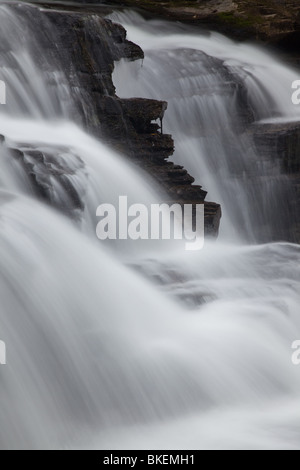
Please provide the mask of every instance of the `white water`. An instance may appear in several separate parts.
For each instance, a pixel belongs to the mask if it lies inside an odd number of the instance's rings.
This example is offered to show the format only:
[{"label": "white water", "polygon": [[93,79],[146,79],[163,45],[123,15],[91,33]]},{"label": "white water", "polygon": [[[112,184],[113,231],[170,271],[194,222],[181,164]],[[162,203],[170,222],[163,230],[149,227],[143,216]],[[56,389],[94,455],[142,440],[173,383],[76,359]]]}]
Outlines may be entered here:
[{"label": "white water", "polygon": [[[139,174],[136,168],[101,143],[88,135],[72,122],[62,121],[52,121],[9,118],[0,114],[0,128],[6,139],[2,148],[3,160],[2,188],[9,190],[13,188],[14,192],[27,194],[32,192],[30,184],[18,164],[9,162],[11,158],[6,149],[16,147],[25,152],[32,149],[51,154],[61,163],[74,172],[69,178],[70,182],[75,188],[82,199],[84,206],[83,214],[79,215],[81,231],[94,238],[97,223],[96,210],[100,203],[109,203],[117,207],[119,196],[128,196],[128,205],[139,202],[148,206],[152,203],[159,203],[160,199],[151,186],[151,180],[144,175]],[[52,199],[55,203],[68,206],[70,204],[67,190],[59,185],[53,175],[49,180],[53,187]],[[35,171],[42,177],[48,172],[48,167],[37,169],[37,164],[34,160]],[[126,249],[130,248],[127,242]]]},{"label": "white water", "polygon": [[[35,10],[25,14],[21,7],[12,9],[7,5],[1,5],[0,13],[1,31],[0,61],[1,73],[1,78],[7,85],[7,98],[6,113],[14,115],[28,115],[37,119],[42,118],[65,117],[69,114],[71,102],[70,93],[62,70],[59,70],[55,57],[57,49],[52,33],[46,21],[40,22],[38,31],[35,27],[36,21],[42,19],[35,14]],[[39,30],[43,31],[43,41],[52,43],[52,55],[53,70],[47,70],[47,55],[40,45],[38,38],[40,34]]]},{"label": "white water", "polygon": [[[5,134],[7,145],[51,151],[58,161],[66,161],[76,170],[73,183],[83,197],[85,209],[81,224],[72,222],[36,199],[25,175],[9,156],[5,143],[0,150],[1,163],[0,228],[0,337],[7,345],[7,366],[0,366],[0,440],[2,448],[170,448],[299,448],[300,437],[299,416],[300,369],[291,364],[291,343],[300,336],[299,300],[300,248],[287,243],[252,246],[223,243],[208,244],[198,255],[172,250],[150,256],[132,250],[127,256],[132,264],[142,267],[145,278],[123,265],[120,250],[113,251],[96,240],[92,230],[95,204],[114,201],[119,194],[128,194],[139,202],[155,200],[160,195],[154,194],[147,181],[119,157],[69,122],[37,118],[33,108],[30,118],[19,118],[17,109],[10,119],[3,111],[0,117],[0,133]],[[67,195],[54,183],[53,192],[68,204]],[[165,281],[157,286],[151,282],[151,277]],[[78,157],[85,163],[78,166]]]},{"label": "white water", "polygon": [[217,33],[201,34],[193,29],[156,21],[149,22],[131,13],[115,13],[110,17],[122,23],[128,31],[129,39],[141,45],[146,55],[144,62],[129,63],[124,60],[117,64],[114,79],[118,94],[123,97],[139,96],[167,100],[169,105],[164,121],[164,132],[172,134],[175,140],[176,150],[173,160],[184,165],[196,179],[196,183],[204,185],[209,199],[221,203],[224,216],[221,227],[221,235],[228,240],[268,241],[282,238],[274,236],[288,221],[290,193],[288,180],[280,174],[279,164],[269,155],[260,155],[256,152],[249,132],[244,133],[244,125],[241,121],[241,114],[246,111],[246,98],[256,121],[277,120],[300,120],[300,108],[293,105],[291,99],[293,82],[299,74],[281,63],[269,53],[251,45],[238,44]]}]

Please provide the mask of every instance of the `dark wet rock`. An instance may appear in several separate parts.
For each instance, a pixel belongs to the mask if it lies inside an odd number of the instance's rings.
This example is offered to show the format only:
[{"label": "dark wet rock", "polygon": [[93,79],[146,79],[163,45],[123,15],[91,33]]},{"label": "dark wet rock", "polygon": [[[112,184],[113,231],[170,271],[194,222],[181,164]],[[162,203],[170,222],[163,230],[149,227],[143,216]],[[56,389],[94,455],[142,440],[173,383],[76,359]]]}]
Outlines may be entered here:
[{"label": "dark wet rock", "polygon": [[[71,153],[69,149],[51,147],[47,151],[29,146],[24,146],[20,145],[20,148],[9,148],[9,153],[19,164],[28,178],[28,183],[36,196],[73,218],[80,218],[81,213],[84,209],[84,196],[86,192],[88,181],[84,163],[79,157]],[[79,187],[74,184],[74,179],[77,173],[86,174],[85,187]]]},{"label": "dark wet rock", "polygon": [[69,64],[67,68],[69,81],[73,87],[80,90],[80,96],[86,96],[86,103],[79,102],[78,106],[82,108],[86,128],[120,152],[126,155],[145,170],[162,186],[168,197],[170,203],[205,203],[205,224],[207,233],[211,235],[217,235],[221,216],[221,210],[218,204],[204,202],[207,193],[198,186],[193,186],[194,178],[183,168],[168,161],[174,150],[174,143],[172,137],[163,133],[163,118],[167,108],[167,102],[140,98],[122,99],[116,96],[112,78],[115,61],[123,57],[132,60],[144,58],[143,52],[138,46],[126,40],[126,32],[123,27],[103,18],[99,15],[82,12],[54,11],[47,10],[45,14],[58,30],[59,46],[65,64],[69,59]]},{"label": "dark wet rock", "polygon": [[140,47],[126,40],[126,31],[121,25],[112,23],[111,21],[93,13],[45,10],[44,14],[57,30],[56,41],[56,46],[63,62],[64,70],[67,75],[72,86],[85,88],[89,92],[97,91],[100,94],[106,96],[114,95],[115,89],[112,80],[112,73],[114,69],[114,62],[123,58],[131,60],[143,59],[144,53]]},{"label": "dark wet rock", "polygon": [[[260,0],[208,0],[202,1],[166,0],[162,2],[158,0],[109,0],[103,3],[136,7],[152,16],[179,21],[218,31],[240,40],[256,40],[279,48],[299,58],[300,20],[299,0],[267,0],[262,3]],[[109,116],[105,124],[101,122],[103,133],[115,146],[135,159],[143,161],[142,166],[147,169],[164,188],[172,201],[205,201],[206,194],[201,187],[193,186],[193,179],[183,168],[166,161],[172,153],[173,143],[170,136],[161,136],[158,122],[151,121],[151,103],[143,103],[148,114],[140,120],[135,115],[136,110],[134,100],[130,103],[131,109],[112,95],[105,101],[102,96],[98,101],[98,114],[100,110]],[[291,190],[286,196],[291,214],[289,219],[294,221],[294,226],[290,232],[297,235],[293,238],[285,230],[285,222],[280,221],[279,225],[283,227],[281,238],[300,242],[300,217],[299,213],[300,201],[300,123],[266,124],[253,125],[255,119],[247,97],[247,90],[242,82],[237,82],[237,77],[232,78],[230,69],[218,66],[217,59],[209,57],[198,51],[182,50],[181,54],[190,54],[190,64],[193,60],[205,62],[205,68],[222,70],[223,76],[222,87],[213,91],[236,99],[238,106],[238,117],[239,127],[236,131],[249,133],[254,141],[261,159],[265,161],[270,173],[264,181],[253,181],[253,185],[268,184],[271,178],[277,177],[272,171],[272,159],[274,163],[273,169],[279,166],[291,183]],[[217,232],[221,208],[213,203],[205,203],[206,227],[211,227],[212,232]],[[243,174],[243,166],[239,172],[235,161],[231,171],[239,174]],[[120,112],[126,117],[127,130],[120,120]],[[201,130],[198,122],[194,130],[198,135]],[[256,165],[262,163],[249,160],[249,165]],[[232,154],[239,154],[233,143]],[[120,32],[119,37],[123,42],[124,38]],[[180,51],[178,59],[180,63]]]},{"label": "dark wet rock", "polygon": [[112,5],[120,5],[134,7],[159,17],[188,23],[218,31],[239,40],[257,40],[280,48],[299,57],[299,50],[298,45],[300,37],[300,13],[298,0],[266,0],[262,2],[258,0],[205,0],[201,1],[193,0],[149,0],[108,0],[101,3],[108,3]]},{"label": "dark wet rock", "polygon": [[[84,6],[84,10],[97,11],[112,8],[132,7],[145,15],[194,25],[202,29],[215,30],[235,39],[242,40],[255,40],[273,46],[289,55],[289,59],[300,61],[299,45],[300,35],[300,12],[298,0],[266,0],[262,2],[258,0],[166,0],[100,0],[72,0],[70,8],[77,10]],[[58,8],[62,2],[58,0],[52,0],[49,6],[53,8],[53,4]]]},{"label": "dark wet rock", "polygon": [[[167,106],[166,102],[140,98],[122,99],[117,96],[112,79],[115,61],[125,58],[129,60],[141,60],[145,56],[141,48],[126,39],[126,31],[122,26],[104,18],[102,10],[81,9],[64,6],[58,8],[36,7],[24,4],[11,4],[18,14],[30,18],[31,23],[44,29],[45,33],[41,38],[43,48],[50,57],[55,56],[55,62],[59,61],[71,88],[74,105],[74,119],[88,131],[146,170],[165,192],[167,202],[184,204],[186,202],[193,204],[205,203],[206,225],[207,234],[217,235],[220,221],[221,211],[219,204],[205,202],[206,193],[200,186],[193,186],[194,178],[187,171],[168,160],[174,151],[174,143],[172,137],[163,133],[163,119]],[[51,159],[51,155],[46,153],[38,154],[34,151],[24,153],[21,148],[23,154],[19,155],[15,152],[14,157],[19,158],[29,177],[34,188],[42,197],[58,207],[60,201],[54,201],[51,192],[51,178],[55,178],[57,184],[70,195],[70,205],[75,209],[80,209],[80,195],[74,193],[69,184],[69,168],[58,168]]]},{"label": "dark wet rock", "polygon": [[167,102],[160,101],[147,99],[135,98],[130,99],[122,99],[122,105],[124,113],[128,118],[137,132],[140,133],[150,133],[154,132],[158,130],[158,126],[152,123],[152,121],[160,120],[161,126],[162,128],[162,122],[165,112],[167,108]]},{"label": "dark wet rock", "polygon": [[[282,173],[288,180],[289,192],[287,196],[289,213],[286,221],[281,221],[282,239],[300,243],[300,213],[299,209],[300,205],[300,122],[288,122],[286,123],[259,123],[254,125],[249,128],[249,132],[252,136],[257,149],[260,155],[270,161],[273,161],[275,165],[280,167]],[[288,225],[292,222],[292,226]]]},{"label": "dark wet rock", "polygon": [[292,122],[288,123],[270,123],[254,125],[251,129],[255,143],[259,151],[263,154],[267,151],[280,161],[283,171],[288,174],[294,174],[300,172],[300,122]]}]

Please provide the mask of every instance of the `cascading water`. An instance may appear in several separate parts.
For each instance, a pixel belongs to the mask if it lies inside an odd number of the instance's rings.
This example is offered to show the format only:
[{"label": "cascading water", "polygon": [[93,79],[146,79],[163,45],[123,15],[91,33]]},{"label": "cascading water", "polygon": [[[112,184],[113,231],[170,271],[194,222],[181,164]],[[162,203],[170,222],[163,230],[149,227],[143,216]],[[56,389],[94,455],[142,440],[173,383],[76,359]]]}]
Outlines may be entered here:
[{"label": "cascading water", "polygon": [[[72,102],[63,70],[61,70],[56,59],[57,51],[55,40],[53,33],[46,19],[36,15],[35,9],[31,9],[28,15],[28,10],[12,8],[5,4],[0,7],[1,35],[0,56],[1,78],[8,86],[7,93],[7,103],[5,108],[6,114],[29,116],[36,119],[66,117],[70,114],[70,106]],[[51,55],[52,71],[47,66],[48,56]],[[51,44],[52,52],[44,51],[47,44]],[[40,28],[34,29],[38,20]],[[41,29],[43,34],[38,34]]]},{"label": "cascading water", "polygon": [[[226,242],[208,243],[203,251],[193,254],[173,249],[142,254],[131,248],[126,259],[145,273],[144,280],[121,262],[127,247],[112,251],[96,240],[94,213],[99,202],[114,202],[119,194],[127,194],[135,202],[154,202],[158,197],[144,177],[104,146],[78,128],[63,110],[44,115],[52,95],[38,66],[34,75],[37,84],[30,92],[44,90],[25,110],[17,105],[29,95],[27,78],[13,109],[1,108],[0,131],[6,138],[1,148],[0,245],[0,338],[7,343],[7,366],[0,366],[0,442],[2,448],[201,448],[299,448],[300,436],[299,371],[291,362],[291,343],[300,335],[299,300],[300,251],[298,246],[286,243],[249,246]],[[191,154],[191,168],[201,183],[210,184],[211,198],[220,195],[225,206],[224,225],[230,223],[237,232],[236,204],[226,195],[226,184],[219,184],[226,169],[233,169],[222,138],[241,144],[230,122],[231,85],[225,90],[229,95],[218,107],[215,96],[210,111],[205,110],[205,132],[218,130],[215,146],[207,150],[213,161],[211,168],[205,161],[205,147],[199,140],[196,125],[182,128],[188,112],[183,108],[186,98],[200,121],[202,100],[194,94],[191,83],[199,83],[198,72],[188,79],[196,68],[217,67],[224,50],[224,37],[201,38],[210,49],[210,56],[195,52],[195,39],[185,32],[156,39],[152,32],[141,34],[142,18],[133,17],[137,25],[129,34],[137,33],[148,54],[144,66],[149,78],[134,82],[134,94],[148,94],[151,86],[160,97],[171,101],[167,126],[178,140],[179,154],[189,164],[187,148]],[[69,208],[65,217],[37,200],[27,173],[21,170],[33,164],[32,152],[39,152],[40,159],[35,159],[35,175],[54,205]],[[10,47],[15,57],[15,73],[11,69],[11,53],[6,63],[8,78],[18,74],[19,67],[30,68],[21,58],[33,56],[26,34],[19,52],[12,36]],[[244,221],[251,225],[254,219],[246,220],[253,204],[239,182],[232,186],[236,199],[243,198]],[[180,65],[185,78],[176,82],[168,75],[168,88],[164,88],[165,73],[170,73],[166,56],[178,67],[177,55],[184,61]],[[240,78],[240,67],[235,63],[237,50],[245,56],[249,48],[228,43],[228,58]],[[258,112],[259,94],[251,94],[259,78],[250,75],[246,89],[252,99],[252,108]],[[15,30],[16,44],[23,27],[9,8],[0,6],[0,16],[9,14]],[[278,66],[285,77],[291,73],[270,58],[262,73],[271,80],[274,75],[270,66]],[[273,106],[271,116],[280,114],[283,106],[275,96],[266,96],[265,100]],[[206,81],[206,86],[220,97],[218,76],[213,83]],[[69,186],[74,189],[82,208],[70,203]],[[244,171],[246,157],[240,149],[234,157]],[[21,151],[23,166],[12,155],[8,147]],[[132,94],[128,80],[123,93]],[[152,277],[161,281],[157,287],[150,281]],[[45,174],[43,164],[54,171]],[[285,112],[290,118],[294,118],[292,109]],[[58,79],[53,89],[60,93]],[[159,66],[165,60],[166,69]],[[254,158],[252,149],[247,156]]]},{"label": "cascading water", "polygon": [[121,97],[143,96],[158,99],[167,99],[169,106],[164,122],[164,131],[173,135],[176,143],[175,163],[183,163],[199,184],[204,182],[210,198],[221,203],[224,216],[220,232],[229,240],[241,238],[250,242],[282,239],[282,227],[288,227],[290,214],[290,184],[287,178],[280,174],[280,164],[268,155],[258,154],[248,129],[252,121],[256,125],[263,120],[300,120],[300,110],[291,103],[291,85],[298,76],[296,71],[290,70],[270,55],[254,46],[238,44],[216,33],[199,35],[199,31],[157,21],[146,21],[137,14],[131,13],[114,13],[111,18],[123,24],[128,31],[130,39],[141,45],[146,54],[143,64],[139,63],[129,64],[123,59],[116,67],[113,80]]}]

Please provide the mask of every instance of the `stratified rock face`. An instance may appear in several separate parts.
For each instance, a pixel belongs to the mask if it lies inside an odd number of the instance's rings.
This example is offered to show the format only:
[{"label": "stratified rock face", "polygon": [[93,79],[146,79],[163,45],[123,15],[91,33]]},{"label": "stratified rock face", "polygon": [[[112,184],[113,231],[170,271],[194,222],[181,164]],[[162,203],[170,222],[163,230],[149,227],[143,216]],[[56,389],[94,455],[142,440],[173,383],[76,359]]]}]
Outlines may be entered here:
[{"label": "stratified rock face", "polygon": [[269,152],[281,162],[283,172],[290,175],[291,174],[300,173],[300,122],[291,122],[289,123],[266,123],[258,124],[252,127],[253,136],[257,147],[261,153]]},{"label": "stratified rock face", "polygon": [[[300,204],[300,122],[290,122],[288,123],[259,123],[251,126],[249,132],[252,134],[254,142],[260,155],[265,155],[266,158],[271,159],[279,165],[283,174],[289,179],[290,191],[288,196],[289,204],[289,220],[292,221],[292,227],[282,225],[282,238],[295,242],[300,243],[300,214],[299,210]],[[276,207],[273,209],[276,211]]]},{"label": "stratified rock face", "polygon": [[[236,39],[243,40],[256,39],[282,48],[287,52],[296,54],[299,59],[300,18],[299,0],[201,0],[121,0],[105,0],[100,3],[135,7],[150,12],[155,15],[169,19],[190,23],[218,31]],[[76,0],[80,3],[85,3],[85,0]]]},{"label": "stratified rock face", "polygon": [[[19,144],[17,148],[9,148],[8,150],[10,155],[19,165],[27,176],[29,185],[39,198],[41,198],[52,206],[63,212],[72,218],[80,220],[81,215],[84,208],[84,197],[87,191],[88,177],[84,162],[77,155],[71,154],[70,149],[66,148],[60,148],[53,146],[49,149],[41,148],[37,145],[29,145]],[[77,186],[74,185],[74,178],[77,182]]]},{"label": "stratified rock face", "polygon": [[[200,186],[193,186],[194,179],[184,168],[166,160],[174,153],[174,143],[172,137],[162,133],[162,122],[167,106],[166,102],[140,98],[122,99],[116,96],[112,78],[115,61],[125,57],[130,60],[143,59],[143,51],[136,45],[126,40],[126,32],[123,27],[104,18],[94,12],[90,12],[44,9],[43,13],[53,25],[56,30],[57,46],[69,83],[74,91],[73,95],[87,129],[113,147],[133,160],[150,174],[163,188],[170,202],[196,204],[203,203],[207,194]],[[221,210],[218,204],[205,202],[205,224],[207,234],[217,236],[221,215]]]},{"label": "stratified rock face", "polygon": [[[72,93],[73,103],[70,103],[74,120],[105,142],[146,170],[164,191],[165,197],[163,202],[185,204],[205,204],[205,221],[206,233],[216,237],[218,233],[221,215],[221,210],[218,204],[205,202],[206,192],[199,186],[193,186],[194,178],[182,167],[166,160],[174,153],[174,142],[170,135],[163,134],[162,125],[164,114],[167,108],[167,102],[140,98],[122,99],[116,96],[112,78],[114,62],[123,58],[130,60],[144,59],[144,54],[140,47],[127,40],[125,28],[101,16],[107,14],[106,9],[94,10],[90,8],[83,11],[73,6],[55,8],[44,5],[35,6],[22,3],[14,2],[9,4],[14,13],[38,40],[40,48],[44,53],[46,61],[40,61],[37,52],[35,58],[47,74],[48,62],[55,63],[59,72],[63,71]],[[10,155],[28,176],[28,183],[36,194],[54,206],[76,218],[80,218],[80,214],[84,208],[82,204],[87,182],[85,178],[81,178],[84,187],[73,186],[78,173],[85,175],[84,163],[75,155],[70,155],[70,149],[51,148],[49,150],[35,146],[25,146],[18,143],[13,148],[9,148]],[[57,192],[53,191],[52,184],[56,186]]]}]

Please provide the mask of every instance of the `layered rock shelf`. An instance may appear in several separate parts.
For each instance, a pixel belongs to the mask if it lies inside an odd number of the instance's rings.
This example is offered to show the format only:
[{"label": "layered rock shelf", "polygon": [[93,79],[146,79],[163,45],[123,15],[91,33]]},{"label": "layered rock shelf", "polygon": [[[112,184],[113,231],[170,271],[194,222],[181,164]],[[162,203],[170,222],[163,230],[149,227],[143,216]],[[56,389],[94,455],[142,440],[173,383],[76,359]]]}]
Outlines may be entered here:
[{"label": "layered rock shelf", "polygon": [[[71,4],[81,3],[98,6],[100,4],[114,5],[116,7],[126,7],[137,8],[142,12],[158,17],[187,23],[217,31],[239,40],[256,40],[280,48],[284,51],[290,53],[300,61],[300,56],[298,47],[300,36],[300,13],[298,0],[264,0],[264,2],[257,0],[143,0],[77,0]],[[52,0],[60,4],[61,0]]]},{"label": "layered rock shelf", "polygon": [[57,44],[68,80],[74,92],[74,98],[81,117],[87,130],[136,163],[160,184],[166,195],[164,202],[186,204],[205,203],[205,226],[207,234],[217,235],[221,216],[220,204],[205,201],[207,193],[199,186],[193,185],[194,179],[182,166],[174,164],[168,160],[174,151],[174,143],[172,137],[163,133],[162,123],[167,107],[167,102],[139,98],[121,99],[116,94],[112,79],[115,61],[124,58],[131,60],[143,59],[144,55],[140,47],[127,40],[125,28],[93,12],[71,11],[66,7],[58,9],[43,9],[43,13],[53,25],[56,30]]},{"label": "layered rock shelf", "polygon": [[289,204],[290,218],[293,227],[283,226],[283,238],[295,242],[300,243],[300,213],[299,209],[300,205],[300,122],[284,122],[278,123],[274,123],[258,123],[250,126],[248,131],[251,135],[256,146],[258,153],[263,156],[268,160],[274,161],[274,165],[280,168],[282,174],[286,175],[289,181],[290,191],[289,196]]},{"label": "layered rock shelf", "polygon": [[256,146],[261,154],[271,153],[273,157],[279,160],[283,172],[289,175],[300,172],[300,122],[281,123],[262,123],[251,126],[250,131],[253,135]]},{"label": "layered rock shelf", "polygon": [[[300,37],[300,13],[298,0],[267,0],[263,2],[258,0],[164,0],[109,0],[101,3],[115,4],[139,8],[143,11],[166,18],[216,30],[236,39],[243,40],[257,40],[282,49],[299,57],[299,50],[298,46]],[[90,3],[98,3],[95,0]]]}]

